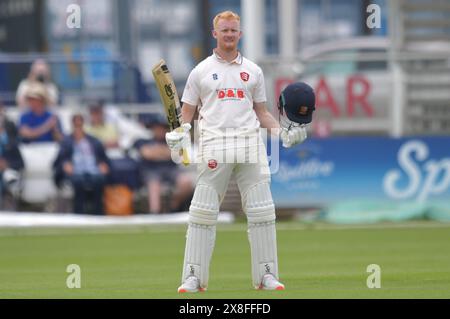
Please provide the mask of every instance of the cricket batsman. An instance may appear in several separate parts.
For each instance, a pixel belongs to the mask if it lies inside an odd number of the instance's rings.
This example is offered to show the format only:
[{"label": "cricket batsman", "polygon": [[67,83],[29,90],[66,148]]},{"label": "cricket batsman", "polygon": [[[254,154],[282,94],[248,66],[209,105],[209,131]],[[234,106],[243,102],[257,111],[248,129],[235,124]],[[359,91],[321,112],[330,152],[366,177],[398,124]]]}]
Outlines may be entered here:
[{"label": "cricket batsman", "polygon": [[[281,94],[279,104],[280,122],[276,120],[266,108],[266,96],[263,72],[259,66],[242,56],[238,49],[238,44],[242,34],[240,30],[240,17],[234,12],[226,11],[216,15],[213,21],[214,29],[211,33],[218,43],[213,54],[197,65],[190,73],[182,96],[182,130],[173,131],[166,134],[166,140],[172,151],[179,151],[190,139],[191,123],[197,108],[199,113],[198,129],[199,133],[197,168],[198,175],[196,187],[190,207],[181,285],[178,289],[178,293],[205,291],[208,285],[210,261],[215,243],[216,226],[220,205],[225,195],[230,177],[234,173],[241,195],[243,208],[248,221],[248,235],[251,251],[252,277],[253,286],[257,289],[272,290],[284,290],[284,285],[279,281],[275,221],[275,210],[270,188],[270,173],[266,151],[260,132],[260,128],[267,128],[272,135],[280,136],[284,147],[290,147],[304,141],[307,136],[305,124],[311,122],[311,115],[314,108],[314,93],[310,87],[302,83],[296,83],[289,86]],[[236,156],[228,156],[231,149],[244,161],[236,160]],[[256,161],[248,160],[255,157]]]}]

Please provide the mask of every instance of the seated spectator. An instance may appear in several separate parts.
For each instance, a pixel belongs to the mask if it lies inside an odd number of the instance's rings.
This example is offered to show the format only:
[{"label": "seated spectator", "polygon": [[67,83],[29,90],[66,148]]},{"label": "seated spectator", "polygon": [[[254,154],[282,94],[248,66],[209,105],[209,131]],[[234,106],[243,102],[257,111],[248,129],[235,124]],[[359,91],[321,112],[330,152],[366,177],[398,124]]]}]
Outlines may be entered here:
[{"label": "seated spectator", "polygon": [[18,147],[17,138],[17,131],[14,123],[8,120],[4,111],[3,105],[0,100],[0,185],[1,193],[0,195],[3,200],[3,195],[8,192],[12,194],[18,191],[18,185],[20,178],[20,173],[24,168],[24,162]]},{"label": "seated spectator", "polygon": [[48,105],[53,106],[58,103],[59,95],[58,89],[56,85],[52,82],[51,78],[49,65],[45,61],[41,59],[37,59],[31,66],[30,71],[27,78],[21,81],[19,84],[16,95],[16,103],[22,110],[29,106],[26,96],[28,90],[30,86],[36,82],[43,84],[46,88],[48,93]]},{"label": "seated spectator", "polygon": [[19,135],[23,143],[61,141],[63,136],[60,122],[56,115],[47,110],[47,94],[45,86],[39,83],[35,83],[29,86],[26,95],[27,101],[30,109],[21,115],[19,122]]},{"label": "seated spectator", "polygon": [[107,149],[119,147],[118,138],[119,140],[119,134],[116,126],[111,123],[108,123],[105,119],[103,107],[102,103],[98,102],[90,105],[89,109],[90,113],[90,123],[86,127],[86,132],[100,140]]},{"label": "seated spectator", "polygon": [[18,139],[18,135],[17,128],[14,122],[8,119],[6,112],[5,107],[2,101],[0,99],[0,123],[2,123],[3,127],[7,134],[9,138],[14,140],[16,143]]},{"label": "seated spectator", "polygon": [[165,134],[169,130],[166,119],[160,116],[154,116],[147,121],[146,125],[153,133],[153,139],[140,139],[135,142],[134,146],[138,151],[140,156],[139,167],[140,173],[148,190],[149,209],[150,213],[161,213],[162,209],[161,201],[162,183],[165,182],[173,185],[173,193],[170,204],[170,211],[178,211],[193,194],[193,184],[191,176],[181,171],[181,168],[171,160],[171,152],[165,141]]},{"label": "seated spectator", "polygon": [[110,163],[103,146],[99,140],[85,133],[83,126],[85,121],[81,114],[76,114],[72,116],[73,133],[65,138],[61,144],[59,152],[54,164],[55,172],[55,177],[57,185],[64,179],[68,179],[71,183],[74,189],[73,208],[74,212],[78,214],[104,214],[103,199],[104,188],[110,169]]}]

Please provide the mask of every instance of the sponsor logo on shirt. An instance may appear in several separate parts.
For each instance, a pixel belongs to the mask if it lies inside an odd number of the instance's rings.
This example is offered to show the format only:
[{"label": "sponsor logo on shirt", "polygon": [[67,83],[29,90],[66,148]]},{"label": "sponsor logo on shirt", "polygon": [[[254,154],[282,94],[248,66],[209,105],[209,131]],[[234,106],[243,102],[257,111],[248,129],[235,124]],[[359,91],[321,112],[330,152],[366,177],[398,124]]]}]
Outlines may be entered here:
[{"label": "sponsor logo on shirt", "polygon": [[245,92],[243,89],[233,88],[226,88],[222,89],[218,89],[217,92],[217,96],[219,100],[243,100],[245,97]]}]

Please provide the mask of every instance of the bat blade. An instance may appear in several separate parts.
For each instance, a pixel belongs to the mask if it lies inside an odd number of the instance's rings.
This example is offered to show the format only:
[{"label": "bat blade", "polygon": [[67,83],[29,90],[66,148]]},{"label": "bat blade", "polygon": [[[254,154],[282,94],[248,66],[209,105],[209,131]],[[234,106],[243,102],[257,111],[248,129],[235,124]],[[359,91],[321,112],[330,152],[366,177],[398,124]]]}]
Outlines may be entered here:
[{"label": "bat blade", "polygon": [[[169,126],[171,130],[175,130],[179,128],[182,124],[181,109],[181,105],[179,97],[177,92],[176,87],[170,72],[165,61],[162,59],[152,68],[152,74],[155,80],[167,118]],[[190,161],[189,160],[187,149],[183,147],[182,151],[183,164],[188,165]]]},{"label": "bat blade", "polygon": [[152,72],[154,78],[158,89],[160,94],[161,100],[164,107],[168,122],[171,130],[178,128],[182,124],[181,117],[181,107],[179,97],[172,77],[165,61],[161,60],[158,64],[153,67]]}]

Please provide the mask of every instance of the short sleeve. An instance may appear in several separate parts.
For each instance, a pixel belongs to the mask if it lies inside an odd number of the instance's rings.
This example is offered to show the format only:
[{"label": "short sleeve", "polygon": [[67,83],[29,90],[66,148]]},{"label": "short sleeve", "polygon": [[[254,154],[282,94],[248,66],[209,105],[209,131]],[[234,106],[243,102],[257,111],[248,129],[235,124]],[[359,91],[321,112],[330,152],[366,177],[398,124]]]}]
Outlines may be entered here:
[{"label": "short sleeve", "polygon": [[182,102],[185,103],[195,106],[199,105],[200,103],[200,78],[198,72],[198,68],[194,68],[191,72],[186,83],[182,97]]},{"label": "short sleeve", "polygon": [[254,91],[253,100],[254,102],[259,103],[266,102],[267,100],[266,95],[265,82],[263,73],[261,69],[259,69],[257,81]]},{"label": "short sleeve", "polygon": [[141,139],[137,139],[134,143],[132,147],[136,149],[137,150],[139,150],[146,142],[145,140],[140,138]]}]

